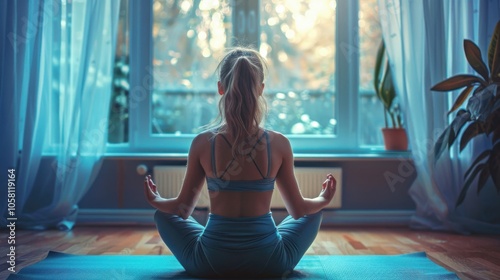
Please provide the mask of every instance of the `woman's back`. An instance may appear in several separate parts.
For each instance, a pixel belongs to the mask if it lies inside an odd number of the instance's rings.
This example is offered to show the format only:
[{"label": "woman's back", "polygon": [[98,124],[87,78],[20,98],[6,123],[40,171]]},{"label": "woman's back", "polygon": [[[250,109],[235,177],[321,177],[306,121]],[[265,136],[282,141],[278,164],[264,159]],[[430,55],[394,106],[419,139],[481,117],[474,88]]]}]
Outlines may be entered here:
[{"label": "woman's back", "polygon": [[[215,134],[208,132],[204,134],[205,141],[200,141],[201,149],[200,162],[205,172],[209,186],[211,206],[211,212],[218,215],[229,217],[254,217],[264,215],[270,211],[270,204],[274,186],[274,182],[282,162],[282,156],[278,137],[276,132],[259,129],[258,133],[237,147],[237,156],[233,157],[231,150],[234,141],[230,134]],[[216,180],[221,187],[211,191],[210,186]]]}]

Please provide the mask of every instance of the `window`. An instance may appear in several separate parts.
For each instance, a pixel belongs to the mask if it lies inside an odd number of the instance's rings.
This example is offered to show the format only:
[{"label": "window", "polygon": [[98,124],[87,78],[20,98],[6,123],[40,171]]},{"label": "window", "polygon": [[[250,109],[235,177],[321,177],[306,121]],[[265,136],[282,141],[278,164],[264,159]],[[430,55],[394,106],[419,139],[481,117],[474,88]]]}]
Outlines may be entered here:
[{"label": "window", "polygon": [[359,120],[359,143],[360,147],[372,147],[381,146],[383,142],[382,134],[380,129],[384,126],[383,106],[376,96],[373,87],[373,71],[375,63],[375,59],[382,36],[379,20],[377,0],[367,0],[369,1],[360,0],[359,5],[358,21],[359,33],[359,87],[358,91],[359,95],[359,112],[358,116]]},{"label": "window", "polygon": [[128,0],[120,0],[120,10],[117,36],[115,61],[113,75],[113,90],[110,105],[109,119],[108,136],[108,143],[124,143],[128,142],[129,133],[128,129],[129,119],[129,92],[130,88],[129,81],[129,73],[130,69],[129,64],[129,9]]},{"label": "window", "polygon": [[[227,47],[238,45],[253,45],[266,59],[268,67],[265,92],[270,111],[263,126],[286,134],[291,140],[295,152],[309,153],[345,150],[356,150],[362,147],[376,147],[382,144],[380,129],[383,125],[383,110],[373,91],[372,74],[375,57],[381,36],[376,0],[362,0],[358,3],[347,0],[262,0],[258,1],[230,0],[209,1],[205,0],[151,0],[147,1],[130,1],[129,6],[121,12],[120,28],[123,37],[118,39],[117,66],[115,73],[115,93],[110,118],[114,123],[120,123],[110,136],[109,143],[123,143],[134,151],[177,152],[185,154],[194,135],[218,114],[217,78],[215,70]],[[130,40],[130,58],[127,47]],[[130,20],[128,37],[127,19]]]}]

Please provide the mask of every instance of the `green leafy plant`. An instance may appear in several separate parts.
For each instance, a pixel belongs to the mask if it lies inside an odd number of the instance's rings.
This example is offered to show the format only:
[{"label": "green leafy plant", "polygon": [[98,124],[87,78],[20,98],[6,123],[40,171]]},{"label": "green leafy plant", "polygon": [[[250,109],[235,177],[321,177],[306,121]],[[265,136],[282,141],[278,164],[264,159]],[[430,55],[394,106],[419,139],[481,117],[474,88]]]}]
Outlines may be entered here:
[{"label": "green leafy plant", "polygon": [[[488,67],[483,61],[479,47],[470,40],[464,40],[464,49],[467,60],[470,65],[479,75],[457,75],[447,79],[433,86],[430,90],[439,91],[451,91],[465,87],[457,98],[448,114],[452,113],[461,107],[464,102],[468,99],[466,108],[458,110],[454,119],[439,137],[434,147],[434,155],[436,162],[446,149],[449,149],[458,137],[463,127],[466,127],[460,138],[460,153],[471,140],[480,135],[491,139],[492,148],[484,151],[473,162],[464,175],[465,182],[456,202],[456,208],[462,203],[475,178],[479,176],[477,183],[477,190],[478,194],[484,187],[490,177],[500,194],[500,64],[500,20],[496,26],[488,48]],[[468,98],[472,92],[472,97]]]},{"label": "green leafy plant", "polygon": [[384,41],[382,40],[377,53],[374,75],[374,86],[378,99],[383,103],[384,109],[385,128],[389,127],[387,116],[390,117],[393,128],[402,128],[402,123],[401,112],[399,104],[395,101],[396,97],[396,93],[393,81],[393,78],[390,64],[386,54]]}]

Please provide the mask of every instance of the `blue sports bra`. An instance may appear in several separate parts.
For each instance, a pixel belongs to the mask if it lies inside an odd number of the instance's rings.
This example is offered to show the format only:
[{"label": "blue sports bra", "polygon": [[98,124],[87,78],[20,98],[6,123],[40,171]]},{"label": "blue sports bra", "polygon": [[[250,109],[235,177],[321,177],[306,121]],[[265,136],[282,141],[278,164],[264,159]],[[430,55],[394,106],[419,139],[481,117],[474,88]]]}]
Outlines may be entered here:
[{"label": "blue sports bra", "polygon": [[[220,176],[217,178],[215,154],[215,147],[216,135],[211,138],[211,162],[213,173],[213,177],[206,177],[208,190],[213,191],[233,191],[237,192],[250,191],[255,191],[260,192],[265,191],[269,191],[274,189],[275,178],[269,178],[271,166],[271,151],[268,134],[265,129],[264,132],[261,137],[260,137],[247,155],[249,157],[250,157],[262,178],[258,180],[227,180],[221,179],[225,174],[234,161],[234,157]],[[266,137],[268,164],[267,173],[265,177],[252,156],[252,152],[263,137]],[[232,148],[232,146],[224,135],[220,134],[227,144]]]}]

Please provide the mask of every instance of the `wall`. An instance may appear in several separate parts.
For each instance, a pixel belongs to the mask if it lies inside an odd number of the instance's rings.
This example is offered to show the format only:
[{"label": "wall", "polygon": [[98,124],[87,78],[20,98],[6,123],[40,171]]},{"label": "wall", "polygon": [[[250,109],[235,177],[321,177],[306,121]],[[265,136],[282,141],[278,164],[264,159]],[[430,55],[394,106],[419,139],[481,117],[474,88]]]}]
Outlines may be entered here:
[{"label": "wall", "polygon": [[[380,160],[370,159],[371,160],[313,161],[296,161],[296,166],[311,167],[342,167],[343,177],[342,210],[359,210],[376,209],[380,210],[399,209],[412,210],[416,207],[408,194],[408,190],[416,175],[416,172],[410,172],[413,167],[410,162],[397,159],[384,159]],[[146,164],[151,172],[154,165],[186,165],[185,161],[174,160],[148,159],[106,159],[93,185],[80,204],[80,208],[148,208],[149,204],[145,201],[142,188],[144,177],[137,174],[136,167],[140,164]],[[392,181],[387,181],[386,177],[391,175],[397,179]],[[387,182],[392,182],[392,186]]]},{"label": "wall", "polygon": [[[302,167],[341,167],[343,173],[342,208],[333,211],[323,219],[334,223],[340,219],[349,224],[358,223],[364,224],[379,219],[379,223],[407,224],[415,205],[408,193],[409,188],[416,177],[413,164],[400,156],[392,158],[327,158],[302,160],[298,158],[295,165]],[[187,161],[180,159],[143,158],[109,157],[104,159],[102,167],[93,184],[79,204],[81,211],[96,209],[92,217],[98,217],[100,209],[105,211],[124,210],[124,214],[134,210],[152,210],[151,206],[146,202],[143,192],[143,177],[136,172],[136,168],[140,163],[148,166],[150,173],[155,165],[185,165]],[[54,180],[54,173],[51,166],[52,158],[44,158],[36,180]],[[47,196],[42,194],[34,194],[29,198],[38,200],[37,206],[44,199],[51,199]],[[272,210],[274,215],[280,218],[284,217],[285,211]],[[359,213],[355,218],[355,222],[352,217],[352,213]],[[399,214],[393,217],[391,213],[403,213],[403,217]],[[339,215],[343,213],[349,213],[348,217]],[[122,217],[120,221],[127,221],[127,217]],[[379,217],[384,214],[386,218]],[[153,216],[149,213],[147,217]]]}]

